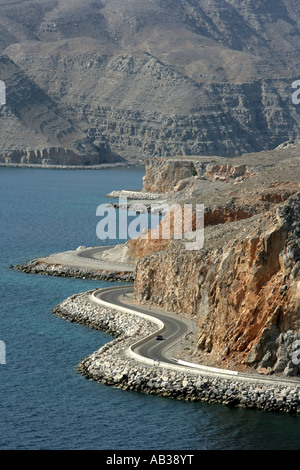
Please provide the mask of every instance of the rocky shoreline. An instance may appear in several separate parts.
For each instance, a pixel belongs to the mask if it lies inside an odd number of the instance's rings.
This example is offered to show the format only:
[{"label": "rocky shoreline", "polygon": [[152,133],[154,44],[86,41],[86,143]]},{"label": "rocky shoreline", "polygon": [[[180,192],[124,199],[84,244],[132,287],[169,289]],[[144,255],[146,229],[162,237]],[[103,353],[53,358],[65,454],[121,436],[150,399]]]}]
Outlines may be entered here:
[{"label": "rocky shoreline", "polygon": [[10,265],[11,269],[15,269],[30,274],[37,274],[49,276],[66,277],[72,277],[76,278],[117,282],[125,282],[132,283],[134,280],[134,272],[121,271],[119,272],[104,270],[95,270],[84,268],[77,266],[72,266],[56,264],[44,263],[39,260],[33,260],[28,263],[23,265]]},{"label": "rocky shoreline", "polygon": [[106,163],[95,165],[82,165],[78,164],[70,165],[65,165],[34,163],[20,163],[4,162],[0,162],[0,167],[17,168],[31,168],[46,169],[79,170],[102,170],[111,168],[124,167],[134,166],[138,166],[138,164],[134,162],[127,161],[125,162],[120,162]]},{"label": "rocky shoreline", "polygon": [[112,335],[115,339],[102,347],[80,362],[78,369],[87,379],[94,380],[103,384],[123,389],[181,400],[206,402],[251,409],[286,412],[292,414],[300,414],[300,385],[286,382],[281,384],[274,377],[274,382],[261,380],[255,376],[247,380],[237,376],[230,378],[212,375],[208,373],[190,370],[174,365],[159,364],[149,360],[135,357],[131,350],[132,344],[151,334],[155,334],[158,328],[156,324],[148,319],[133,314],[121,312],[96,303],[90,298],[93,291],[74,295],[65,300],[52,310],[54,314],[72,322],[76,322]]}]

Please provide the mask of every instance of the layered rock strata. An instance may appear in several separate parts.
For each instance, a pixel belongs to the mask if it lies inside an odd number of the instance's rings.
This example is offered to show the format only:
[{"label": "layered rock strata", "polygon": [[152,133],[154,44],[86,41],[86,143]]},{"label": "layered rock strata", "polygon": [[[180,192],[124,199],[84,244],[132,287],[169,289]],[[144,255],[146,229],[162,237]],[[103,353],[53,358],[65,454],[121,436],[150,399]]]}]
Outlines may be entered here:
[{"label": "layered rock strata", "polygon": [[[286,139],[299,137],[299,107],[292,102],[293,82],[298,79],[299,67],[300,8],[296,0],[279,0],[270,8],[270,2],[213,0],[150,1],[134,0],[123,2],[119,0],[85,1],[84,7],[76,0],[49,0],[36,6],[32,0],[20,3],[6,1],[1,3],[0,78],[7,84],[10,119],[1,119],[0,139],[1,145],[0,153],[14,145],[14,149],[42,149],[52,145],[78,151],[84,161],[89,161],[92,155],[102,161],[107,161],[111,154],[130,160],[172,155],[225,155],[229,157],[251,151],[272,148]],[[7,73],[7,56],[17,73]]]},{"label": "layered rock strata", "polygon": [[[244,154],[237,158],[226,158],[218,156],[211,157],[197,156],[188,156],[145,159],[146,174],[143,178],[143,192],[162,194],[166,193],[172,194],[177,193],[193,193],[195,190],[202,193],[208,190],[224,188],[225,184],[229,185],[233,188],[237,185],[259,174],[264,172],[269,168],[274,168],[281,163],[299,157],[299,141],[287,141],[275,149],[263,152]],[[265,180],[265,184],[272,183],[274,179],[274,174],[273,177]]]},{"label": "layered rock strata", "polygon": [[97,143],[87,136],[72,120],[65,117],[54,100],[31,79],[27,75],[15,62],[9,59],[7,55],[0,55],[1,80],[6,84],[6,105],[0,106],[0,117],[1,121],[0,132],[0,163],[9,163],[35,164],[52,165],[87,165],[118,161],[123,160],[113,153],[104,139],[98,138]]},{"label": "layered rock strata", "polygon": [[64,165],[78,165],[82,164],[82,158],[77,154],[74,151],[60,147],[50,147],[52,148],[47,148],[32,150],[21,150],[3,151],[0,157],[0,162],[4,164],[7,163],[11,164],[16,163],[27,165],[29,164],[34,165],[59,165],[62,161]]}]

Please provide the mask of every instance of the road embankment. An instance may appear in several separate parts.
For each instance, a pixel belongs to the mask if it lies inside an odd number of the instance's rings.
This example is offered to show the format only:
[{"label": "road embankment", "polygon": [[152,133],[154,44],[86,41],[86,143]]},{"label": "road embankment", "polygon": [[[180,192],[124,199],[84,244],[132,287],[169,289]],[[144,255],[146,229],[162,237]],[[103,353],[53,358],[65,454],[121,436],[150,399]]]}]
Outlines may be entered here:
[{"label": "road embankment", "polygon": [[108,261],[102,258],[103,254],[113,247],[106,247],[80,248],[79,246],[76,250],[53,254],[43,258],[36,259],[22,265],[11,266],[11,268],[27,273],[63,277],[72,277],[84,279],[89,279],[105,281],[120,282],[127,282],[132,283],[134,280],[135,266],[127,263]]},{"label": "road embankment", "polygon": [[33,260],[26,264],[12,266],[13,269],[19,270],[25,273],[62,277],[72,277],[76,278],[117,282],[127,282],[132,283],[134,280],[134,272],[108,270],[104,269],[95,270],[78,266],[63,265],[47,263],[37,259],[38,260]]},{"label": "road embankment", "polygon": [[157,362],[131,354],[133,344],[140,342],[143,338],[155,333],[159,328],[157,322],[146,316],[135,315],[106,305],[101,305],[93,300],[93,291],[74,295],[61,303],[54,309],[53,313],[69,321],[79,323],[102,331],[111,335],[115,338],[79,363],[78,369],[85,377],[114,387],[188,401],[198,401],[254,409],[283,412],[296,414],[300,414],[300,384],[296,382],[282,383],[278,380],[265,380],[261,378],[248,378],[237,376],[228,376],[207,371],[201,371],[178,365]]}]

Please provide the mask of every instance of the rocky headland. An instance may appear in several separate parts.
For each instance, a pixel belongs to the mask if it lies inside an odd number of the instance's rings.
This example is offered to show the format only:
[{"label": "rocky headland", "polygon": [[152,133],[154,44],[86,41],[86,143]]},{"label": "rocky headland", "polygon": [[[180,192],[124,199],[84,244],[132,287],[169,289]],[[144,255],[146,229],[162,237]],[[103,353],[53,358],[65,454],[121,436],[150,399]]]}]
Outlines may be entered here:
[{"label": "rocky headland", "polygon": [[[67,319],[107,332],[117,338],[81,362],[79,370],[87,377],[109,385],[186,400],[199,400],[259,409],[299,413],[300,337],[300,276],[300,187],[299,178],[300,144],[295,141],[289,141],[270,151],[227,160],[222,157],[189,157],[185,160],[174,158],[160,158],[146,162],[146,172],[142,191],[116,191],[107,196],[113,198],[124,197],[147,204],[148,209],[160,202],[175,210],[173,217],[163,216],[156,230],[143,231],[142,235],[105,251],[89,262],[124,265],[131,263],[131,272],[121,279],[110,275],[106,279],[134,282],[134,302],[138,305],[180,314],[197,324],[195,343],[189,354],[189,367],[155,364],[129,355],[130,345],[158,328],[150,319],[142,319],[93,302],[88,292],[68,298],[54,309],[54,313]],[[184,238],[177,238],[185,203],[194,208],[198,204],[204,205],[204,244],[201,249],[187,250]],[[57,261],[63,257],[59,253],[56,262],[46,268],[40,260],[35,260],[22,270],[30,272],[52,271],[57,275],[66,275],[65,270]],[[85,254],[84,246],[66,254],[65,263],[73,257],[73,276],[90,277],[86,271],[78,269],[79,254]],[[218,371],[217,376],[190,368],[191,364]],[[197,230],[196,213],[193,208],[190,214],[193,230]],[[162,238],[165,223],[170,222],[170,238]]]},{"label": "rocky headland", "polygon": [[[24,264],[11,266],[11,268],[27,273],[61,277],[70,277],[106,281],[130,283],[134,281],[135,259],[127,257],[127,247],[120,246],[115,248],[107,246],[98,249],[79,246],[76,250],[53,254],[43,258],[34,259]],[[112,251],[112,256],[107,254]]]},{"label": "rocky headland", "polygon": [[[280,0],[270,7],[270,2],[213,0],[198,2],[192,0],[143,2],[136,0],[86,1],[84,7],[76,0],[49,1],[5,2],[1,4],[0,59],[0,80],[6,84],[6,104],[0,107],[0,164],[55,167],[98,168],[102,165],[146,163],[143,192],[132,193],[129,199],[144,203],[150,213],[152,203],[163,203],[177,209],[169,220],[164,215],[159,227],[93,260],[78,257],[72,262],[62,254],[32,261],[16,268],[29,273],[134,282],[135,302],[182,314],[198,323],[197,342],[192,358],[194,363],[242,374],[253,374],[254,383],[235,378],[200,376],[194,372],[160,368],[140,362],[125,354],[132,341],[153,330],[153,324],[93,305],[86,294],[68,299],[55,309],[56,314],[109,332],[118,338],[83,361],[79,368],[86,376],[110,385],[171,397],[299,413],[299,370],[297,350],[300,339],[300,182],[299,107],[292,102],[292,83],[299,78],[300,6],[293,0]],[[187,205],[204,205],[204,247],[190,252],[178,234],[182,228],[183,207]],[[193,230],[197,229],[196,211],[188,213]],[[278,384],[287,377],[295,381],[291,387]],[[169,221],[171,236],[164,238],[161,234]]]}]

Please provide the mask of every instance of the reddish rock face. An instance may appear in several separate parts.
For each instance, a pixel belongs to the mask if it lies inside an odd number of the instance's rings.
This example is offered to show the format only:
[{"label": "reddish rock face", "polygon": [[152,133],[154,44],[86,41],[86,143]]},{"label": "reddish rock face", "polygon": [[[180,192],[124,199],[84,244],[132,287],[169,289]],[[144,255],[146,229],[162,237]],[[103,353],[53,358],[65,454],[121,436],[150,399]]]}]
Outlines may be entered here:
[{"label": "reddish rock face", "polygon": [[152,229],[147,231],[139,237],[134,239],[129,240],[128,244],[129,252],[129,256],[138,259],[140,259],[154,252],[165,250],[173,239],[183,236],[185,229],[185,223],[193,230],[195,229],[196,221],[192,211],[185,208],[179,204],[170,205],[170,211],[164,216],[156,229]]},{"label": "reddish rock face", "polygon": [[[300,374],[297,365],[292,361],[293,347],[300,338],[300,222],[299,147],[295,146],[291,155],[280,149],[270,153],[249,155],[230,163],[208,162],[198,157],[192,160],[198,175],[179,180],[177,159],[162,159],[150,162],[143,182],[149,184],[147,189],[158,192],[159,184],[170,192],[163,196],[180,206],[171,221],[171,238],[167,240],[160,236],[162,228],[167,220],[163,219],[157,231],[129,242],[129,252],[138,259],[135,276],[135,294],[138,301],[152,304],[173,312],[181,312],[198,320],[197,347],[194,353],[194,360],[210,365],[241,370],[255,369],[261,373],[282,373],[286,375]],[[179,227],[184,203],[204,203],[204,248],[196,251],[187,251],[183,240],[176,240],[175,234]]]},{"label": "reddish rock face", "polygon": [[230,368],[234,367],[240,369],[253,367],[272,372],[282,372],[291,366],[292,341],[300,335],[300,231],[298,227],[300,212],[300,192],[286,202],[264,214],[253,216],[250,223],[247,219],[207,228],[205,249],[198,252],[186,252],[181,241],[170,241],[167,249],[161,245],[161,250],[140,260],[137,265],[135,281],[135,297],[141,302],[149,301],[154,304],[175,312],[179,311],[198,318],[199,323],[198,342],[198,357],[207,362]]}]

